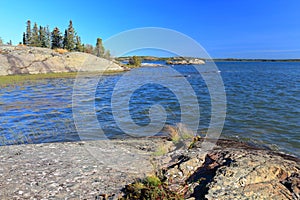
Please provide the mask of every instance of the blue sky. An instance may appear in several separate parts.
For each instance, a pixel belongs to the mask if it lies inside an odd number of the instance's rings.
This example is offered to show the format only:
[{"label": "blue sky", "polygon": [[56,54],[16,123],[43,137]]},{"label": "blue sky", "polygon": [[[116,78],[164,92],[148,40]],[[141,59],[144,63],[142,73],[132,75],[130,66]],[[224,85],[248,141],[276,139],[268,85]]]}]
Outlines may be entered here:
[{"label": "blue sky", "polygon": [[11,39],[15,45],[20,42],[28,19],[41,25],[49,25],[52,30],[57,25],[62,31],[68,26],[69,20],[73,20],[74,27],[84,43],[89,43],[94,45],[97,37],[106,39],[125,30],[144,27],[159,27],[173,29],[189,36],[194,39],[204,47],[211,57],[220,58],[300,58],[300,0],[198,0],[190,1],[168,0],[164,1],[160,0],[145,1],[141,0],[123,1],[95,1],[87,0],[83,1],[53,0],[36,1],[32,0],[21,1],[13,0],[0,0],[0,36],[6,43]]}]

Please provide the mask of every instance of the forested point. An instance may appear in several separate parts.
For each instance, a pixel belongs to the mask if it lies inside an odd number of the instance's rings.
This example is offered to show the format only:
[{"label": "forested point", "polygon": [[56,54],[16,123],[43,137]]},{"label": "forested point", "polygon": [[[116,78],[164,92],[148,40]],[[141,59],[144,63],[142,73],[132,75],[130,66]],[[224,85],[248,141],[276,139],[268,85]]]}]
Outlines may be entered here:
[{"label": "forested point", "polygon": [[[99,57],[110,58],[110,51],[105,49],[102,42],[102,38],[97,38],[95,47],[90,44],[84,44],[81,42],[81,38],[76,32],[73,26],[72,20],[70,20],[68,28],[64,30],[63,34],[60,29],[56,26],[51,32],[48,26],[40,26],[36,23],[34,23],[33,28],[30,20],[28,20],[26,24],[26,30],[23,34],[23,40],[21,44],[26,46],[37,47],[56,49],[63,49],[67,51],[83,52],[95,55]],[[3,42],[0,39],[0,46]]]}]

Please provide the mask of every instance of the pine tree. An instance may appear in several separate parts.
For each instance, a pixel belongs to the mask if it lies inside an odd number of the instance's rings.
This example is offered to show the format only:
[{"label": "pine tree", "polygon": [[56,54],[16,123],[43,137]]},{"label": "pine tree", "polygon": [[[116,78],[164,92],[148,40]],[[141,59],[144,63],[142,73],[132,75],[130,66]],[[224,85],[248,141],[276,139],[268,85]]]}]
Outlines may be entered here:
[{"label": "pine tree", "polygon": [[104,55],[105,50],[102,43],[102,39],[101,38],[97,38],[96,49],[96,56],[101,57],[105,56]]},{"label": "pine tree", "polygon": [[40,26],[39,29],[39,45],[37,46],[41,47],[45,47],[43,48],[47,47],[47,41],[45,29],[44,27]]},{"label": "pine tree", "polygon": [[26,34],[26,40],[25,41],[26,45],[30,45],[31,43],[31,39],[32,35],[31,32],[31,21],[29,20],[27,21]]},{"label": "pine tree", "polygon": [[27,41],[26,43],[26,35],[24,31],[23,34],[23,45],[26,45]]},{"label": "pine tree", "polygon": [[51,34],[49,30],[49,26],[45,27],[44,28],[45,35],[46,39],[45,37],[46,41],[46,47],[49,48],[51,47]]},{"label": "pine tree", "polygon": [[62,38],[59,28],[55,27],[51,34],[51,38],[52,42],[51,43],[51,47],[52,49],[61,48],[62,46]]},{"label": "pine tree", "polygon": [[92,54],[94,50],[94,47],[93,46],[89,44],[85,44],[84,47],[84,51],[85,53],[89,53]]},{"label": "pine tree", "polygon": [[64,48],[70,51],[74,50],[75,48],[75,36],[76,34],[74,29],[73,26],[72,20],[70,20],[69,26],[67,30],[65,31],[64,40]]},{"label": "pine tree", "polygon": [[67,37],[68,39],[68,33],[66,28],[65,30],[63,40],[63,48],[66,49],[67,49],[68,41]]},{"label": "pine tree", "polygon": [[0,45],[3,45],[3,41],[1,37],[0,38]]},{"label": "pine tree", "polygon": [[32,32],[32,36],[30,44],[30,46],[38,47],[40,42],[39,41],[39,36],[38,27],[36,23],[34,23],[34,26]]},{"label": "pine tree", "polygon": [[104,56],[104,58],[109,59],[111,58],[110,50],[106,50]]},{"label": "pine tree", "polygon": [[81,43],[81,38],[78,36],[76,36],[75,51],[82,52],[83,52],[83,45]]}]

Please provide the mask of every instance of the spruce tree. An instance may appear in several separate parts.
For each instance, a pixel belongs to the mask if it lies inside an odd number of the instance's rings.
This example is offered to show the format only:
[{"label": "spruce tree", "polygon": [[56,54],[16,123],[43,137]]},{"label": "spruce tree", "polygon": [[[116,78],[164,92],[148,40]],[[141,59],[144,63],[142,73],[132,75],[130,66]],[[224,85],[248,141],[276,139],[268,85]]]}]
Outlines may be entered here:
[{"label": "spruce tree", "polygon": [[23,34],[23,45],[26,45],[26,35],[24,31]]},{"label": "spruce tree", "polygon": [[70,20],[68,28],[65,32],[64,39],[64,48],[70,51],[74,50],[75,48],[75,36],[76,34],[74,29],[73,26],[72,20]]},{"label": "spruce tree", "polygon": [[105,50],[102,43],[102,39],[101,38],[97,38],[96,49],[96,56],[101,57],[105,56],[104,55]]},{"label": "spruce tree", "polygon": [[51,34],[51,38],[52,42],[51,43],[51,47],[52,49],[61,48],[62,46],[62,38],[59,28],[55,27]]},{"label": "spruce tree", "polygon": [[45,29],[44,27],[40,26],[39,29],[39,36],[38,34],[39,38],[39,45],[37,46],[42,47],[44,48],[47,47],[47,41]]},{"label": "spruce tree", "polygon": [[67,37],[68,39],[68,33],[66,28],[65,30],[63,40],[63,48],[66,49],[67,49],[68,41]]},{"label": "spruce tree", "polygon": [[31,36],[32,38],[31,29],[31,21],[29,20],[27,21],[26,34],[26,41],[25,39],[26,45],[30,45],[31,43]]},{"label": "spruce tree", "polygon": [[110,50],[106,50],[104,56],[104,58],[109,59],[111,58]]},{"label": "spruce tree", "polygon": [[83,52],[83,45],[81,43],[81,38],[78,36],[76,36],[75,51],[82,52]]},{"label": "spruce tree", "polygon": [[47,48],[51,48],[51,34],[49,30],[49,26],[45,27],[44,28],[45,35],[46,39],[45,37],[46,41],[46,46]]},{"label": "spruce tree", "polygon": [[39,34],[38,27],[36,23],[34,23],[34,26],[32,32],[32,36],[30,44],[30,46],[38,47],[40,42],[39,39]]}]

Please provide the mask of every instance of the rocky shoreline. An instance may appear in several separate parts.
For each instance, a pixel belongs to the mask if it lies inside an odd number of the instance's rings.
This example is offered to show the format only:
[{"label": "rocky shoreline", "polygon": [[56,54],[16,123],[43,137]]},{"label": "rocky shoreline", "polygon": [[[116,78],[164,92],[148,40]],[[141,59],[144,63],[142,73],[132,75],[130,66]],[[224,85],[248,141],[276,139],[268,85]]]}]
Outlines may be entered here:
[{"label": "rocky shoreline", "polygon": [[[145,138],[136,139],[58,143],[19,145],[15,146],[0,146],[1,155],[0,172],[1,179],[0,186],[0,199],[119,199],[126,193],[126,187],[135,181],[154,174],[162,178],[167,185],[169,190],[182,194],[185,199],[299,199],[300,192],[299,159],[294,157],[272,152],[268,150],[255,148],[243,143],[226,140],[219,140],[213,151],[204,154],[200,153],[201,141],[196,142],[192,148],[178,148],[174,143],[163,138]],[[162,155],[156,153],[161,146],[166,147],[169,151]]]},{"label": "rocky shoreline", "polygon": [[87,72],[119,71],[124,71],[125,69],[121,66],[115,62],[102,58],[100,58],[90,54],[78,52],[60,52],[45,48],[32,47],[20,46],[0,46],[0,75],[32,74],[58,73],[67,72],[76,72],[80,71]]},{"label": "rocky shoreline", "polygon": [[189,59],[173,60],[168,60],[167,59],[166,64],[171,65],[200,65],[205,64],[205,61],[201,59],[193,58],[194,59]]}]

